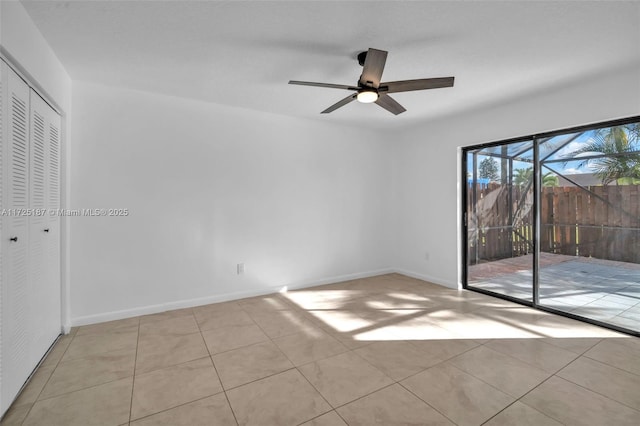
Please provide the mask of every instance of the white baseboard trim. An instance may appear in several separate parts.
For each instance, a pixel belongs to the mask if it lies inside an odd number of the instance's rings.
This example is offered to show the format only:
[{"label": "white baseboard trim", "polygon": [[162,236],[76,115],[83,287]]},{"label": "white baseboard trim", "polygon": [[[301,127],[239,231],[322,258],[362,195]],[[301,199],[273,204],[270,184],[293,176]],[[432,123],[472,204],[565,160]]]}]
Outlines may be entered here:
[{"label": "white baseboard trim", "polygon": [[[152,305],[143,306],[134,308],[76,317],[71,319],[71,325],[74,327],[122,319],[151,314],[177,309],[195,307],[210,304],[280,292],[284,286],[268,287],[237,292],[227,293]],[[357,279],[371,277],[396,272],[391,268],[377,270],[331,277],[291,284],[285,287],[289,290],[293,290]],[[65,326],[65,333],[70,331]]]},{"label": "white baseboard trim", "polygon": [[441,278],[427,275],[399,268],[395,268],[394,272],[414,278],[422,280],[439,285],[452,289],[458,290],[459,288],[458,284]]},{"label": "white baseboard trim", "polygon": [[[392,268],[385,268],[376,270],[358,273],[348,274],[315,280],[298,283],[291,285],[286,286],[289,289],[300,289],[310,287],[323,285],[336,283],[350,280],[366,278],[393,273],[396,271]],[[280,289],[276,290],[279,291]]]}]

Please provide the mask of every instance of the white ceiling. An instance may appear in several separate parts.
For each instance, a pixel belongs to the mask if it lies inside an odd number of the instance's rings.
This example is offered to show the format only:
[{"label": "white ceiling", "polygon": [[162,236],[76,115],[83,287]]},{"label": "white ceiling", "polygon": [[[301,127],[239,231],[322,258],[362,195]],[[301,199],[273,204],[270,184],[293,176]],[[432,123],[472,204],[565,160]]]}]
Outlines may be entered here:
[{"label": "white ceiling", "polygon": [[[24,6],[74,80],[82,80],[197,99],[256,110],[339,123],[385,127],[404,126],[545,91],[640,62],[640,2],[547,2],[369,1],[365,2],[259,1],[23,1]],[[319,112],[351,92],[286,84],[291,79],[355,85],[361,70],[354,56],[370,47],[389,51],[383,81],[450,76],[456,76],[454,88],[393,94],[394,98],[409,110],[396,117],[375,105],[352,103],[332,113],[320,116]]]}]

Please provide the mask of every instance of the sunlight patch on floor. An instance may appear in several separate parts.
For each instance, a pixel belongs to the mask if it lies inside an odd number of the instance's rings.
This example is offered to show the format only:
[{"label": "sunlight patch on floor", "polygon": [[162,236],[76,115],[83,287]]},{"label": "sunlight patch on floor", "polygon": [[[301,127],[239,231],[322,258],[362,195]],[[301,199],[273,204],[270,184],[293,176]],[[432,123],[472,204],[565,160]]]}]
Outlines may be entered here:
[{"label": "sunlight patch on floor", "polygon": [[629,337],[613,331],[484,295],[467,291],[450,290],[445,288],[433,290],[433,296],[429,295],[430,288],[426,284],[423,292],[413,281],[410,286],[398,279],[395,283],[398,288],[391,290],[373,286],[368,293],[360,281],[357,290],[350,289],[348,284],[338,290],[334,284],[330,289],[291,291],[284,293],[284,297],[342,338],[357,341],[438,340],[575,338],[580,339],[613,337],[622,338]]}]

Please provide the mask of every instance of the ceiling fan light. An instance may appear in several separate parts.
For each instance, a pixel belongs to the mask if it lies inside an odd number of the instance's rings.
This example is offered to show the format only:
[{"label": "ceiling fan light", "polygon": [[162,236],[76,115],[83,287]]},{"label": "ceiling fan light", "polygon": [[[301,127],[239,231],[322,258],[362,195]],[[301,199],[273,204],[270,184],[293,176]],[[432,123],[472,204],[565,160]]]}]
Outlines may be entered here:
[{"label": "ceiling fan light", "polygon": [[357,93],[357,100],[362,103],[372,103],[377,101],[378,99],[378,93],[374,91],[366,90],[364,90]]}]

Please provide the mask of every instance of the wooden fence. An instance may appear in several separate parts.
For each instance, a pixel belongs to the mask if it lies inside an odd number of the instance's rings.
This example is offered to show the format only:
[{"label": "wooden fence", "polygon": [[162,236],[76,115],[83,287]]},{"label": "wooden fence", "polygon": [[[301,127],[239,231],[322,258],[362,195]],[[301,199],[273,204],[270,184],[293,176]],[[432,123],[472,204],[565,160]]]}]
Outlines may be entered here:
[{"label": "wooden fence", "polygon": [[[545,252],[635,263],[640,263],[640,185],[635,185],[588,186],[587,191],[578,187],[543,187],[541,197],[541,251]],[[478,185],[475,190],[477,200],[475,210],[473,206],[473,185],[468,186],[468,202],[467,211],[469,234],[468,258],[470,263],[521,256],[532,252],[533,228],[533,193],[531,189],[525,195],[520,187],[509,188],[496,183],[486,185]]]}]

